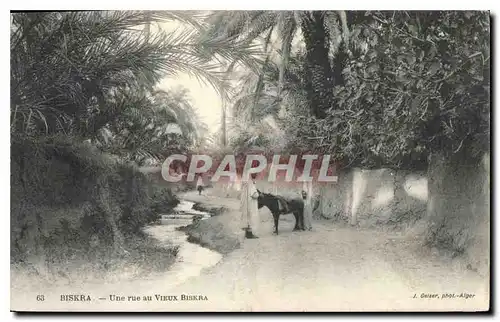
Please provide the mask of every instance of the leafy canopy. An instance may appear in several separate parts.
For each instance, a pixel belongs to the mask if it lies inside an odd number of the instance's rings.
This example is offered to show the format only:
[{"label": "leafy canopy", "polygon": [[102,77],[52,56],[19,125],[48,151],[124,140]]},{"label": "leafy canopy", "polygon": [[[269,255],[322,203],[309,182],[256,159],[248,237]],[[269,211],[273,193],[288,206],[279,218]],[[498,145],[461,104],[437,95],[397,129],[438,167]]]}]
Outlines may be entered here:
[{"label": "leafy canopy", "polygon": [[[32,12],[11,14],[11,128],[13,132],[31,135],[41,135],[60,132],[91,138],[127,106],[117,96],[123,96],[125,92],[137,102],[143,94],[165,76],[187,73],[213,85],[221,94],[225,95],[226,77],[221,71],[217,59],[227,59],[251,66],[258,64],[254,47],[245,43],[239,43],[228,46],[228,39],[219,40],[206,38],[195,18],[182,12],[155,12],[148,14],[141,11],[95,11],[91,12]],[[181,31],[170,33],[160,31],[146,35],[142,27],[151,22],[160,22],[166,19],[179,19],[190,23],[193,28],[186,28]]]}]

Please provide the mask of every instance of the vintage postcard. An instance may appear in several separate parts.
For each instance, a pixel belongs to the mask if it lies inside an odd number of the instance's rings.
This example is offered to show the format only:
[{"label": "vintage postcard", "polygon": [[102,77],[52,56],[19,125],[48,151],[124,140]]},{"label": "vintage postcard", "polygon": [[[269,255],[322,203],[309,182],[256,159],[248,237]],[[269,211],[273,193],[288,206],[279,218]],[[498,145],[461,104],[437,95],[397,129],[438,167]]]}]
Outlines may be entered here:
[{"label": "vintage postcard", "polygon": [[17,312],[211,312],[320,312],[486,311],[490,310],[490,65],[490,12],[480,11],[123,11],[11,11],[10,54],[11,105],[10,112],[11,152],[10,213],[11,261],[10,310]]}]

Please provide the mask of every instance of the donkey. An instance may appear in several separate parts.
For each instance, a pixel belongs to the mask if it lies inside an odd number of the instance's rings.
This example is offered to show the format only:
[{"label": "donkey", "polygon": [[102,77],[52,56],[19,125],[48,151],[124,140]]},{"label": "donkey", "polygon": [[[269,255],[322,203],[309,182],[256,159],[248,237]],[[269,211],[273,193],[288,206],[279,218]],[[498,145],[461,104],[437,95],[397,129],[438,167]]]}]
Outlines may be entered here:
[{"label": "donkey", "polygon": [[270,210],[273,216],[274,222],[274,234],[278,235],[278,229],[279,219],[280,215],[283,215],[293,213],[295,220],[295,226],[293,231],[305,230],[303,217],[304,205],[303,201],[299,199],[295,199],[287,200],[281,196],[277,196],[267,193],[262,193],[257,189],[259,195],[258,198],[258,207],[259,209],[265,206]]}]

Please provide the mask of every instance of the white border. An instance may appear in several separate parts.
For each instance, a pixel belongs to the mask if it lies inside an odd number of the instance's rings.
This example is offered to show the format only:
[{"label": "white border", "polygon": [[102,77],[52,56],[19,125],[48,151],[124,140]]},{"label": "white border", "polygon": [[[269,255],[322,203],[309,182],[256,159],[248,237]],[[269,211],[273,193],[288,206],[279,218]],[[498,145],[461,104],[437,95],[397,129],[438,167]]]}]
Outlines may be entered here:
[{"label": "white border", "polygon": [[35,0],[24,1],[15,4],[16,10],[33,10],[37,9],[52,10],[104,10],[108,9],[113,10],[149,9],[172,10],[340,10],[453,10],[490,10],[492,1],[482,0],[478,0],[473,2],[459,1],[447,2],[446,4],[440,1],[430,0],[422,0],[410,2],[396,1],[317,1],[319,0],[286,2],[260,0],[254,1],[225,1],[217,0],[211,1],[189,0],[172,2],[170,1],[120,1],[105,1],[94,0],[77,2],[55,1],[53,0],[40,2]]},{"label": "white border", "polygon": [[[49,0],[41,1],[26,0],[12,4],[2,10],[1,19],[2,52],[4,56],[1,61],[3,86],[2,109],[4,126],[0,126],[1,133],[1,150],[4,154],[0,168],[1,176],[2,215],[4,234],[3,232],[2,255],[3,260],[2,273],[3,281],[1,290],[2,312],[5,318],[10,320],[15,318],[14,314],[9,312],[10,308],[9,290],[10,286],[10,266],[7,258],[10,258],[10,225],[9,221],[10,207],[10,156],[10,151],[9,108],[10,104],[9,95],[9,45],[10,15],[7,10],[60,10],[147,9],[178,10],[249,10],[253,9],[284,10],[342,9],[359,10],[373,9],[384,10],[491,10],[493,15],[498,12],[497,7],[497,2],[481,0],[469,1],[461,1],[445,2],[433,0],[405,1],[324,1],[310,0],[291,3],[287,1],[283,5],[277,1],[262,0],[242,1],[224,1],[218,0],[202,1],[184,0],[175,2],[163,0],[159,1],[89,0],[76,2],[59,0],[60,1]],[[110,319],[123,319],[127,316],[75,316],[70,317],[86,320],[98,321]],[[421,316],[413,317],[418,320],[427,321],[437,319],[437,317]],[[368,316],[333,316],[337,320]],[[157,316],[161,319],[176,320],[183,317],[169,316]],[[137,320],[144,316],[131,315],[130,320]],[[268,317],[259,316],[260,319],[276,319],[276,316]],[[42,316],[38,317],[47,320],[52,320],[52,316]],[[495,39],[494,44],[498,42],[498,33],[494,33]],[[499,148],[497,139],[493,151]],[[497,191],[493,199],[500,200]],[[68,316],[59,317],[59,319],[70,320]],[[494,92],[498,93],[498,85],[495,84]],[[211,318],[218,319],[223,318],[223,316],[215,316]],[[188,316],[183,319],[193,319],[196,317]],[[496,220],[495,231],[497,231],[498,220]],[[231,319],[236,316],[232,315],[225,317]],[[498,111],[495,120],[498,125]],[[384,320],[389,316],[379,316]],[[3,7],[8,2],[1,2]]]}]

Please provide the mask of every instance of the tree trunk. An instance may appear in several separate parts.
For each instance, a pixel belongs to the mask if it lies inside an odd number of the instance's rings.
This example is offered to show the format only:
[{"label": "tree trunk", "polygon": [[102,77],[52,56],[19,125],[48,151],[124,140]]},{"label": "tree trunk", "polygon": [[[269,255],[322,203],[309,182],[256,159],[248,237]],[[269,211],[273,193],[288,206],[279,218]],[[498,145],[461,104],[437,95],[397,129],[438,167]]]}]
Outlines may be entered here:
[{"label": "tree trunk", "polygon": [[489,167],[486,167],[484,162],[470,161],[464,156],[445,157],[442,153],[436,153],[430,156],[428,174],[428,188],[429,194],[427,206],[427,212],[428,228],[425,241],[429,246],[448,251],[454,256],[464,253],[471,269],[488,269],[489,263]]},{"label": "tree trunk", "polygon": [[306,50],[305,75],[306,73],[305,88],[310,106],[310,110],[317,118],[324,118],[328,109],[333,105],[333,85],[332,72],[329,57],[329,38],[324,23],[324,13],[320,11],[313,11],[301,20],[301,28],[305,43]]}]

